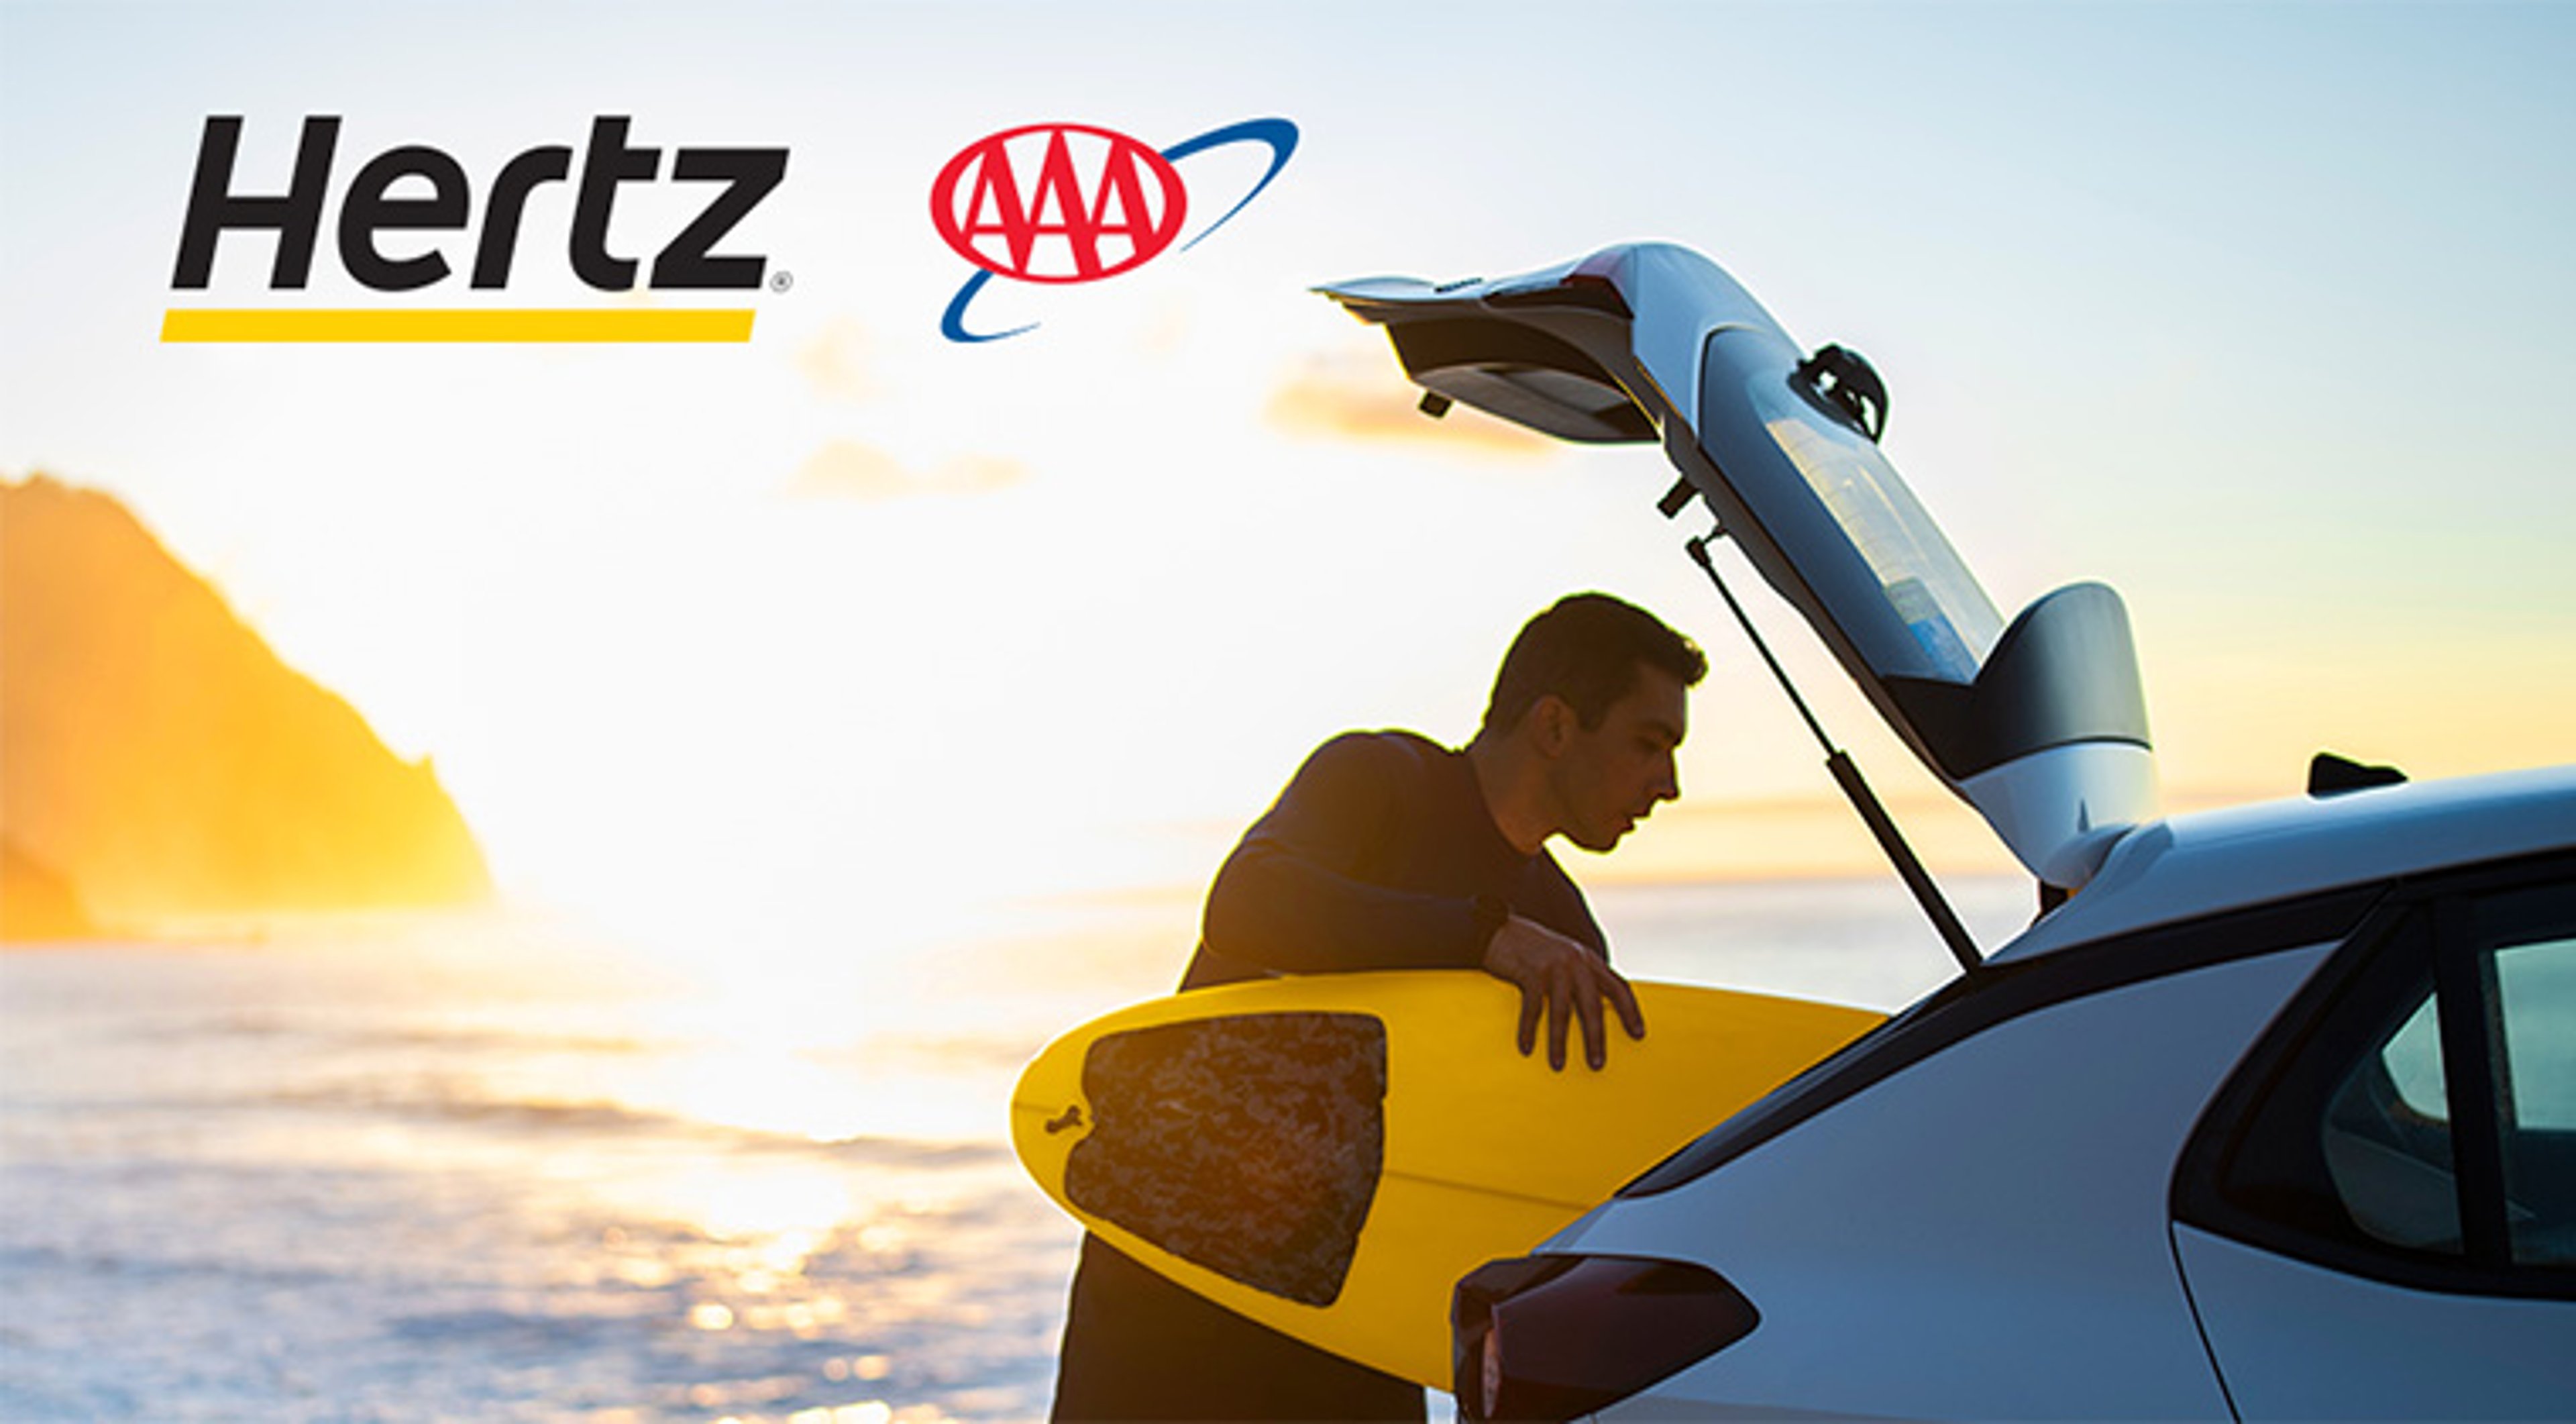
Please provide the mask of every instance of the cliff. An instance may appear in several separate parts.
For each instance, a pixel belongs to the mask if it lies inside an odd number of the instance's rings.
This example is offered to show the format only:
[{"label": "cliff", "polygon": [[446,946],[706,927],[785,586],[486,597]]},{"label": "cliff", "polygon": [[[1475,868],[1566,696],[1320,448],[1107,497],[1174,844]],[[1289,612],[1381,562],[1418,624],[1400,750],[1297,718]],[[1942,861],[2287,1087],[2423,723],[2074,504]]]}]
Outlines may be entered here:
[{"label": "cliff", "polygon": [[182,566],[114,498],[40,477],[0,487],[0,830],[9,846],[9,927],[51,916],[56,901],[111,926],[166,915],[457,903],[489,895],[482,855],[429,765],[400,762],[347,702],[285,665],[204,580]]},{"label": "cliff", "polygon": [[97,937],[100,931],[66,881],[18,850],[15,844],[0,836],[0,941],[87,939]]}]

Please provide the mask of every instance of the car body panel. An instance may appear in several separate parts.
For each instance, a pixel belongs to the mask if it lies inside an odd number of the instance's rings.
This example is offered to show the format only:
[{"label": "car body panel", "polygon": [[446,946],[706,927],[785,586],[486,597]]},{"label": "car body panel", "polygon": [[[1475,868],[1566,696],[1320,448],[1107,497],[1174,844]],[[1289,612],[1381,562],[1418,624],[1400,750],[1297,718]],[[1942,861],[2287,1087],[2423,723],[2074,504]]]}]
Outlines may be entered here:
[{"label": "car body panel", "polygon": [[1547,1244],[1547,1251],[1681,1258],[1715,1269],[1755,1304],[1763,1321],[1745,1340],[1606,1411],[1605,1420],[1785,1408],[1879,1417],[2229,1417],[2176,1272],[2168,1235],[2167,1180],[2200,1110],[2247,1043],[2330,949],[2316,944],[2124,986],[2006,1020],[1860,1092],[1682,1189],[1602,1207]]},{"label": "car body panel", "polygon": [[2178,1257],[2216,1362],[2238,1412],[2245,1418],[2326,1417],[2361,1419],[2527,1419],[2536,1417],[2535,1401],[2556,1401],[2560,1414],[2576,1408],[2576,1301],[2487,1297],[2412,1289],[2331,1270],[2178,1224],[2174,1229]]},{"label": "car body panel", "polygon": [[2524,853],[2576,845],[2576,765],[2373,788],[2320,798],[2305,797],[2169,818],[2123,835],[2086,889],[1989,957],[2006,964],[2158,925],[2341,886],[2366,884]]}]

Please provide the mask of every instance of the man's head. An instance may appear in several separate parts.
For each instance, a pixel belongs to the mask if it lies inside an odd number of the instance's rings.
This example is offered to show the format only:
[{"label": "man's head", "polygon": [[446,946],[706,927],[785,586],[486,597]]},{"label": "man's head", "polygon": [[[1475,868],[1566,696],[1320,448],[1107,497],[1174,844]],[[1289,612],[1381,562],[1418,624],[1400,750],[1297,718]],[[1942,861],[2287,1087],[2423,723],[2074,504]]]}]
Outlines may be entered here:
[{"label": "man's head", "polygon": [[1707,659],[1692,642],[1643,610],[1601,593],[1568,595],[1525,625],[1505,654],[1477,741],[1488,748],[1511,747],[1536,761],[1549,828],[1589,850],[1607,851],[1659,802],[1679,795],[1673,753],[1686,734],[1686,690],[1704,677]]}]

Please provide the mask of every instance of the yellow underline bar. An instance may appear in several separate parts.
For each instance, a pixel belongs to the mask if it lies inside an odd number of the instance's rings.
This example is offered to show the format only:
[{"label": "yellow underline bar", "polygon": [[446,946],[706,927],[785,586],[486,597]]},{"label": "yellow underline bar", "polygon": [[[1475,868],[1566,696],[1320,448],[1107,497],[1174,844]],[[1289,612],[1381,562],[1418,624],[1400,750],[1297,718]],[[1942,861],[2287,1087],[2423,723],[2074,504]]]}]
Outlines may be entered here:
[{"label": "yellow underline bar", "polygon": [[749,341],[755,312],[750,309],[204,309],[167,309],[160,340],[169,343],[708,343]]}]

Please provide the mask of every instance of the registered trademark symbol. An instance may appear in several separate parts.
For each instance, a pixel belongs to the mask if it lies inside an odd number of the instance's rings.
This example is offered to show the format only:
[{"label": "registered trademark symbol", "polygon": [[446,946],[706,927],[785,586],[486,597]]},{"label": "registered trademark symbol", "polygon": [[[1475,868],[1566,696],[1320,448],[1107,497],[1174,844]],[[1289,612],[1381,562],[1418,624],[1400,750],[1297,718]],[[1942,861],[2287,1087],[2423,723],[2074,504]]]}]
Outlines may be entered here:
[{"label": "registered trademark symbol", "polygon": [[769,286],[772,291],[782,293],[788,291],[794,284],[794,279],[791,273],[786,271],[780,271],[772,274],[769,280]]}]

